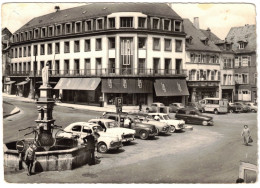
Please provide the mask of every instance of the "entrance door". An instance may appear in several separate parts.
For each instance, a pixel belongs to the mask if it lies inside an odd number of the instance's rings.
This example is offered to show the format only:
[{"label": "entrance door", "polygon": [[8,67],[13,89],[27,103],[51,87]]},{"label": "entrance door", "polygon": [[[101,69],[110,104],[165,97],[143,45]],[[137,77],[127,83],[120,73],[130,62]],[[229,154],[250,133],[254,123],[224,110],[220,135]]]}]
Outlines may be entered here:
[{"label": "entrance door", "polygon": [[182,59],[176,59],[175,66],[176,74],[181,74],[182,66]]}]

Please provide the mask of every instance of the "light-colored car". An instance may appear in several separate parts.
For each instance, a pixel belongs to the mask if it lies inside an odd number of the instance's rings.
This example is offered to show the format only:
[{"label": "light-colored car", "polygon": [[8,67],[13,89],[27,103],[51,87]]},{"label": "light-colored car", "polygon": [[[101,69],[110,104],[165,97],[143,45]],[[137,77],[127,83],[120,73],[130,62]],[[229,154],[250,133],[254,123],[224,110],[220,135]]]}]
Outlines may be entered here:
[{"label": "light-colored car", "polygon": [[178,110],[185,107],[186,106],[181,103],[172,103],[170,104],[169,105],[169,112],[173,112],[176,113],[177,111]]},{"label": "light-colored car", "polygon": [[258,107],[256,103],[246,103],[246,105],[248,105],[251,111],[251,112],[255,112],[255,114],[258,110]]},{"label": "light-colored car", "polygon": [[160,109],[164,109],[165,107],[166,106],[162,103],[156,102],[154,103],[152,103],[150,107],[149,105],[146,109],[146,112],[151,112],[149,113],[153,112],[157,112],[158,107]]},{"label": "light-colored car", "polygon": [[106,131],[107,133],[111,133],[112,135],[116,135],[120,137],[122,137],[122,142],[130,142],[134,140],[135,134],[136,131],[131,129],[123,128],[119,126],[119,123],[114,120],[108,119],[92,119],[87,122],[92,123],[98,124],[99,121],[105,126],[107,130]]},{"label": "light-colored car", "polygon": [[184,130],[185,121],[181,120],[171,119],[168,114],[162,113],[149,113],[148,115],[153,117],[154,119],[158,121],[167,123],[170,127],[170,132],[173,133],[177,130]]},{"label": "light-colored car", "polygon": [[71,138],[77,135],[79,137],[78,140],[79,144],[83,143],[83,138],[88,135],[89,130],[92,130],[93,133],[94,129],[100,134],[100,136],[97,141],[97,150],[101,153],[105,153],[109,150],[116,149],[120,149],[118,148],[122,147],[122,139],[110,133],[104,132],[101,126],[93,123],[83,122],[76,122],[67,126],[64,130],[65,132],[60,133],[58,136],[60,137]]}]

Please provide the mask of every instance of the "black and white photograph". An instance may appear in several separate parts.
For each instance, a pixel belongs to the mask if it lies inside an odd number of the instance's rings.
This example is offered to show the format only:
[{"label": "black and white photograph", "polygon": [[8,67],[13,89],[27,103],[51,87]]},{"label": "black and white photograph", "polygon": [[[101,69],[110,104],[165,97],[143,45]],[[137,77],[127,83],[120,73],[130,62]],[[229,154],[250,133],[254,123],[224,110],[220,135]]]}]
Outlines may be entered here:
[{"label": "black and white photograph", "polygon": [[258,104],[257,43],[258,39],[256,22],[259,6],[251,2],[213,2],[209,3],[201,2],[89,2],[7,2],[1,4],[2,69],[1,73],[2,127],[2,180],[7,184],[134,184],[190,184],[246,184],[257,185],[258,181]]}]

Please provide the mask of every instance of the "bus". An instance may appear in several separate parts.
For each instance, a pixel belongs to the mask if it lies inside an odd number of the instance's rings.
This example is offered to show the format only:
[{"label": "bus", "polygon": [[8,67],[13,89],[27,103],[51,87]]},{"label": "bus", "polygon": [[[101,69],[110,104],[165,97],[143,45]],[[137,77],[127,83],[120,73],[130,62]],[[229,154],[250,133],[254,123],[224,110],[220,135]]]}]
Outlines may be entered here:
[{"label": "bus", "polygon": [[199,103],[202,107],[202,112],[214,112],[215,114],[222,113],[228,113],[228,103],[227,99],[213,98],[205,98],[201,100],[200,99]]}]

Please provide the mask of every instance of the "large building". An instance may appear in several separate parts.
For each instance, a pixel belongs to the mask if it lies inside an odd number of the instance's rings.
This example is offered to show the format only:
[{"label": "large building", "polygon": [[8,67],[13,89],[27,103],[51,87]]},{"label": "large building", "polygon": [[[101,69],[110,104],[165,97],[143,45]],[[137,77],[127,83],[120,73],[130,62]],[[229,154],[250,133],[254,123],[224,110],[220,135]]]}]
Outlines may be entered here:
[{"label": "large building", "polygon": [[219,62],[221,50],[215,45],[213,41],[208,38],[199,28],[199,18],[195,16],[193,24],[189,19],[184,19],[184,29],[187,34],[186,39],[186,50],[185,65],[185,69],[187,69],[188,75],[187,82],[188,80],[188,87],[190,95],[188,102],[195,102],[206,97],[220,97],[219,89],[220,85],[220,60]]},{"label": "large building", "polygon": [[[115,97],[122,96],[124,104],[135,105],[140,103],[147,104],[158,101],[168,104],[172,102],[184,102],[189,94],[186,83],[185,56],[185,35],[182,18],[173,11],[167,4],[157,3],[96,3],[60,11],[58,6],[55,12],[42,16],[34,18],[13,34],[11,52],[11,71],[10,76],[12,81],[16,81],[19,94],[26,97],[31,97],[41,84],[41,70],[48,63],[50,70],[50,82],[56,91],[55,95],[62,95],[63,101],[79,103],[97,104],[102,96],[105,105],[112,104]],[[213,71],[217,79],[218,72]]]},{"label": "large building", "polygon": [[227,41],[233,43],[232,47],[235,53],[234,70],[235,78],[235,100],[240,101],[250,101],[255,102],[257,99],[257,73],[256,50],[256,25],[246,25],[239,27],[232,27],[229,32],[227,36]]}]

